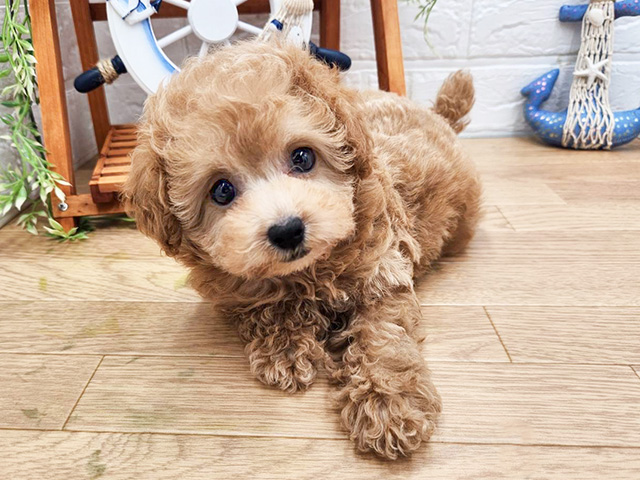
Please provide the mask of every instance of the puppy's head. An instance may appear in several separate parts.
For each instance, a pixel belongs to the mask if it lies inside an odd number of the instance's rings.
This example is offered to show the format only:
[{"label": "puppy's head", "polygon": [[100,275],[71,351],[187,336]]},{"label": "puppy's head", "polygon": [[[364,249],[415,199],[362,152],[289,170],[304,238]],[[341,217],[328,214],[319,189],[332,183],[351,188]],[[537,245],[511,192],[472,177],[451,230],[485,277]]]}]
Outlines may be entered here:
[{"label": "puppy's head", "polygon": [[330,255],[333,248],[354,235],[354,192],[359,180],[370,174],[370,139],[361,122],[357,94],[341,85],[337,72],[316,61],[306,52],[292,46],[249,42],[222,49],[204,59],[193,59],[157,93],[148,99],[140,126],[139,145],[133,153],[132,170],[123,192],[127,211],[135,217],[141,230],[158,241],[167,253],[189,263],[208,263],[231,274],[247,278],[285,276],[301,270]]}]

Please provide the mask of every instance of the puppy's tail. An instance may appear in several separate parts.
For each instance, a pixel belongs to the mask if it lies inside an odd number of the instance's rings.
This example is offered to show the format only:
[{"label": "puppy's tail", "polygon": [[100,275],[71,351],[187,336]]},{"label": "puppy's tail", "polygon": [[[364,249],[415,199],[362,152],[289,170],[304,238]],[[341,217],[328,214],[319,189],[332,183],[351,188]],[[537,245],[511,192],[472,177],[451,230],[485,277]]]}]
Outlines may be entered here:
[{"label": "puppy's tail", "polygon": [[470,73],[466,71],[459,70],[448,77],[441,87],[436,99],[433,109],[436,113],[444,117],[456,133],[460,133],[465,128],[470,121],[465,117],[470,111],[473,106],[475,99],[475,92],[473,84],[473,79]]}]

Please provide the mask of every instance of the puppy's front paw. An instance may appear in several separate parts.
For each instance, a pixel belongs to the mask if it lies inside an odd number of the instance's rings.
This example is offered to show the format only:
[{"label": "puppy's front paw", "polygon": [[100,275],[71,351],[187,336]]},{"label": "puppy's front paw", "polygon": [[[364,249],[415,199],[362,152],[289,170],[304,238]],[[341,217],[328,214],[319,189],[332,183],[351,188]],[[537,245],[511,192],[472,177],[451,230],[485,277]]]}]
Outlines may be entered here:
[{"label": "puppy's front paw", "polygon": [[252,373],[262,382],[269,385],[291,393],[301,390],[307,389],[314,381],[317,373],[316,367],[311,357],[300,353],[280,352],[273,354],[268,354],[258,351],[254,351],[249,356],[250,364]]},{"label": "puppy's front paw", "polygon": [[395,460],[399,456],[405,456],[418,448],[423,440],[427,440],[435,428],[437,416],[441,409],[440,397],[435,392],[423,394],[419,392],[395,394],[388,394],[377,392],[372,387],[361,388],[343,391],[350,396],[342,412],[342,420],[351,433],[350,437],[360,451],[374,451],[379,455]]}]

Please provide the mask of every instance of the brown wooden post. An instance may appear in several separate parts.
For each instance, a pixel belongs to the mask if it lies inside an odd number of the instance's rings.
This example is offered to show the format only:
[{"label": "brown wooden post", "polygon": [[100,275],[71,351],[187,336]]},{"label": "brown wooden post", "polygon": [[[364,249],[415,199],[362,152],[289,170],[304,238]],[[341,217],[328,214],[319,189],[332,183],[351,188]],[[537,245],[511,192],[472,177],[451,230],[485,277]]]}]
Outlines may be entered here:
[{"label": "brown wooden post", "polygon": [[340,50],[341,18],[340,0],[323,0],[320,4],[320,45],[323,47],[336,50]]},{"label": "brown wooden post", "polygon": [[[36,68],[38,79],[42,121],[42,132],[48,159],[54,170],[61,174],[72,186],[63,186],[59,187],[68,195],[75,194],[73,163],[64,83],[59,42],[58,30],[54,0],[30,0],[30,9],[33,34],[32,38],[37,61]],[[55,213],[60,211],[57,207],[58,199],[52,193],[52,201],[55,217],[67,231],[75,225],[74,218],[60,218]]]},{"label": "brown wooden post", "polygon": [[371,5],[373,21],[379,84],[380,89],[396,93],[402,95],[406,95],[406,90],[399,19],[397,0],[371,0]]},{"label": "brown wooden post", "polygon": [[[81,62],[83,70],[87,70],[95,66],[99,59],[96,39],[90,12],[89,0],[70,0],[70,5],[72,13],[79,50]],[[89,103],[96,142],[98,151],[102,148],[110,128],[110,122],[104,86],[97,89],[87,94]]]}]

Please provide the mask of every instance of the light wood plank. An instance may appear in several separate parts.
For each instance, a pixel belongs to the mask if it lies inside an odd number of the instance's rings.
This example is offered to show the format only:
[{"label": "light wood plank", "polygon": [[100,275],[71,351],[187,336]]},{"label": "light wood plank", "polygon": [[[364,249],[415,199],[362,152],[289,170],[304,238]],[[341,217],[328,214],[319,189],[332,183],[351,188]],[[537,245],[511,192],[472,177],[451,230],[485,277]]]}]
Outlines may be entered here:
[{"label": "light wood plank", "polygon": [[640,446],[640,382],[628,366],[604,366],[496,364],[477,364],[450,363],[432,365],[434,380],[443,398],[443,414],[439,426],[438,440],[452,442],[575,445]]},{"label": "light wood plank", "polygon": [[[234,325],[226,319],[218,317],[210,304],[202,303],[88,302],[81,310],[74,304],[69,305],[52,302],[17,302],[3,304],[0,313],[0,352],[87,354],[115,355],[228,356],[244,358],[244,345],[239,339]],[[426,337],[424,348],[426,358],[430,360],[495,361],[509,361],[483,309],[478,307],[424,307],[423,312],[425,317],[424,330]]]},{"label": "light wood plank", "polygon": [[481,307],[460,307],[430,306],[422,308],[426,338],[424,347],[425,357],[428,361],[444,360],[449,361],[485,361],[508,362],[509,360],[487,316]]},{"label": "light wood plank", "polygon": [[114,166],[105,166],[102,171],[103,176],[121,175],[125,175],[130,172],[131,166],[129,165],[116,165]]},{"label": "light wood plank", "polygon": [[331,401],[326,379],[321,377],[312,388],[303,394],[292,395],[262,385],[252,376],[246,359],[230,358],[192,358],[122,357],[106,357],[73,413],[66,427],[71,430],[134,432],[158,432],[205,433],[222,435],[283,436],[334,438],[342,438],[338,415],[331,409]]},{"label": "light wood plank", "polygon": [[512,165],[516,164],[545,166],[556,164],[572,164],[586,170],[598,164],[610,164],[624,162],[632,162],[640,165],[636,150],[640,147],[640,140],[635,141],[623,147],[608,151],[584,151],[568,149],[560,149],[541,143],[531,136],[524,137],[514,137],[473,139],[467,138],[460,139],[462,143],[473,156],[474,160],[481,165],[494,165],[497,171],[501,165]]},{"label": "light wood plank", "polygon": [[206,303],[153,303],[131,302],[87,302],[80,308],[74,303],[70,304],[54,302],[18,302],[2,304],[0,310],[0,352],[95,354],[235,356],[244,357],[243,346],[233,325],[224,319],[216,317],[211,305]]},{"label": "light wood plank", "polygon": [[42,429],[53,428],[61,428],[99,362],[101,357],[97,356],[69,356],[0,354],[0,428]]},{"label": "light wood plank", "polygon": [[72,261],[63,259],[49,258],[35,259],[26,264],[23,259],[11,259],[3,258],[0,267],[0,275],[3,280],[3,287],[0,291],[0,302],[20,300],[115,301],[167,301],[200,302],[200,298],[193,290],[186,286],[187,271],[170,258],[159,258],[147,261],[134,258],[105,257],[101,260],[79,258]]},{"label": "light wood plank", "polygon": [[465,445],[432,443],[422,448],[408,461],[385,462],[368,455],[356,454],[350,442],[339,440],[307,440],[280,438],[229,438],[180,435],[107,434],[57,432],[4,432],[0,437],[0,449],[7,454],[0,465],[0,476],[17,480],[32,480],[36,478],[63,478],[67,480],[83,480],[93,477],[120,480],[139,479],[166,480],[180,478],[216,480],[260,478],[266,480],[312,480],[328,478],[345,478],[350,480],[391,479],[486,479],[490,480],[511,479],[564,480],[571,478],[598,480],[613,478],[620,480],[635,480],[640,466],[640,449],[531,447],[504,445]]},{"label": "light wood plank", "polygon": [[622,182],[640,178],[640,159],[637,154],[640,141],[634,142],[626,147],[607,152],[588,152],[559,149],[543,145],[528,137],[516,138],[486,139],[462,139],[463,144],[476,164],[482,176],[494,176],[521,181],[528,180],[571,182],[596,181],[601,182],[605,181]]},{"label": "light wood plank", "polygon": [[101,176],[98,182],[98,187],[101,193],[115,193],[119,192],[122,186],[127,179],[127,175],[114,175],[112,176]]},{"label": "light wood plank", "polygon": [[117,165],[130,165],[131,161],[130,157],[126,156],[117,156],[115,157],[107,157],[105,161],[105,165],[110,165],[108,166]]},{"label": "light wood plank", "polygon": [[514,231],[513,227],[509,224],[507,220],[496,206],[487,205],[482,208],[481,218],[480,219],[477,227],[477,231],[507,231],[511,232]]},{"label": "light wood plank", "polygon": [[606,203],[640,203],[640,180],[630,179],[626,181],[590,181],[586,183],[578,182],[550,182],[549,187],[566,202],[570,204],[593,203],[601,204]]},{"label": "light wood plank", "polygon": [[[345,434],[338,422],[338,414],[330,400],[332,391],[323,377],[305,394],[290,395],[265,387],[251,378],[245,360],[232,358],[164,358],[142,357],[135,361],[126,357],[106,357],[77,406],[67,426],[71,430],[123,432],[170,432],[249,436],[279,436],[325,438],[345,438]],[[640,381],[628,366],[527,365],[504,363],[431,362],[434,380],[443,398],[444,410],[436,440],[451,442],[617,446],[640,446]]]},{"label": "light wood plank", "polygon": [[561,306],[640,306],[640,277],[635,266],[601,263],[590,264],[588,260],[578,260],[551,263],[533,257],[528,261],[511,262],[475,260],[443,262],[436,266],[436,270],[420,281],[416,288],[419,297],[424,305],[538,305]]},{"label": "light wood plank", "polygon": [[516,262],[539,262],[565,265],[570,262],[580,262],[633,265],[638,265],[640,261],[640,234],[632,231],[620,231],[613,234],[608,231],[587,231],[583,232],[557,231],[520,232],[479,229],[472,241],[464,252],[453,257],[448,257],[445,261],[465,261],[501,262],[505,264]]},{"label": "light wood plank", "polygon": [[488,312],[514,362],[608,363],[621,364],[640,363],[640,308],[628,307],[613,308],[609,307],[590,308],[584,307],[487,307]]},{"label": "light wood plank", "polygon": [[479,161],[472,152],[472,157],[477,166],[482,178],[487,175],[493,175],[516,180],[537,180],[550,185],[554,182],[591,182],[595,181],[616,182],[623,182],[640,176],[640,162],[628,159],[610,162],[605,159],[584,163],[577,162],[555,161],[545,162],[543,158],[538,164],[536,159],[526,159],[517,158],[513,160],[504,161],[502,156],[494,159],[492,163]]},{"label": "light wood plank", "polygon": [[534,179],[519,179],[505,178],[493,175],[486,174],[482,176],[483,194],[484,205],[566,205],[565,201],[552,189],[540,180]]},{"label": "light wood plank", "polygon": [[640,230],[640,204],[631,204],[617,203],[613,205],[597,205],[593,204],[587,205],[550,206],[546,205],[530,206],[501,206],[500,210],[516,231],[551,231],[555,230],[578,231],[592,231],[596,230],[613,231],[635,231]]}]

